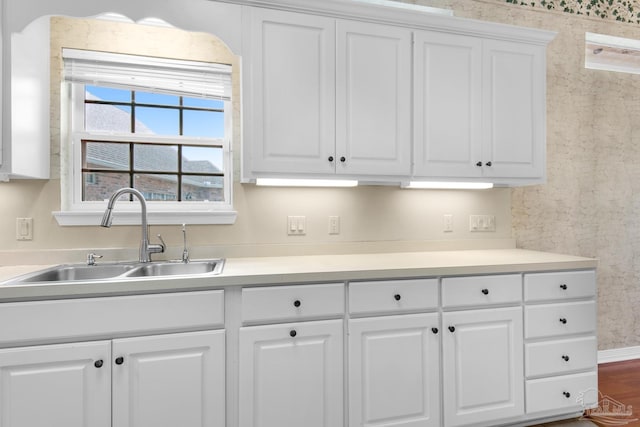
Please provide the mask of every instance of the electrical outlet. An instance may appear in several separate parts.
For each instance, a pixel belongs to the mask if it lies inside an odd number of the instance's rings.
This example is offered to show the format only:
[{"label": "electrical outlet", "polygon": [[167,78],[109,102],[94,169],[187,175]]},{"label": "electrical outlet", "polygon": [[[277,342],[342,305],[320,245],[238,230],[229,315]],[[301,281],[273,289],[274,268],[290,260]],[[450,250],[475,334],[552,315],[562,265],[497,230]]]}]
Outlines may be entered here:
[{"label": "electrical outlet", "polygon": [[294,235],[306,235],[306,216],[287,216],[287,234],[291,236]]},{"label": "electrical outlet", "polygon": [[329,235],[336,235],[340,234],[340,217],[338,216],[329,216],[328,231]]},{"label": "electrical outlet", "polygon": [[446,232],[453,232],[453,215],[451,214],[444,214],[443,219],[443,231]]},{"label": "electrical outlet", "polygon": [[496,232],[496,226],[495,215],[470,215],[469,220],[469,230],[473,232]]}]

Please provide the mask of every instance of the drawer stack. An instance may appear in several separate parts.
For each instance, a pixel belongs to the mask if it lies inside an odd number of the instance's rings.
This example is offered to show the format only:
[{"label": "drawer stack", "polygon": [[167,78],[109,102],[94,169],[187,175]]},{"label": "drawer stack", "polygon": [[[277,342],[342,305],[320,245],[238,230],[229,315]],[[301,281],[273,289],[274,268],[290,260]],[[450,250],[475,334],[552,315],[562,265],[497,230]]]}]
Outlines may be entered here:
[{"label": "drawer stack", "polygon": [[598,400],[597,383],[596,292],[595,270],[524,274],[525,321],[525,365],[526,387],[526,413],[559,410],[565,411],[572,408],[578,411],[595,406]]}]

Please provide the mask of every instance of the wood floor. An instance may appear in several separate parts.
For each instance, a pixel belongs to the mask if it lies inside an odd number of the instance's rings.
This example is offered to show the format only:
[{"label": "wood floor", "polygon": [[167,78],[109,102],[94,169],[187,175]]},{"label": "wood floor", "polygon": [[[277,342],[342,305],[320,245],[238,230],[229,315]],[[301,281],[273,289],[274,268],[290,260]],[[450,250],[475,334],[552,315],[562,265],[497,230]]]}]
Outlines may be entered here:
[{"label": "wood floor", "polygon": [[[601,394],[601,399],[609,400],[610,408],[617,404],[622,404],[621,409],[625,411],[629,411],[633,414],[629,416],[599,416],[596,412],[589,418],[595,425],[603,427],[616,426],[640,426],[640,360],[628,361],[604,364],[599,365],[598,371],[599,377],[599,391]],[[574,420],[562,422],[546,424],[543,426],[566,427],[576,427],[581,426],[585,427],[590,424],[585,420]]]}]

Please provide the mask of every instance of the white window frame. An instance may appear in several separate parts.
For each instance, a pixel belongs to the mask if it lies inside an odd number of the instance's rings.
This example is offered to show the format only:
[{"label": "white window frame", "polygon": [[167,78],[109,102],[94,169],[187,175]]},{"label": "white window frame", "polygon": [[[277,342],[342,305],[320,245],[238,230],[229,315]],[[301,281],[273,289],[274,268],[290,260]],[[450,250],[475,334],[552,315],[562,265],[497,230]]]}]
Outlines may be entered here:
[{"label": "white window frame", "polygon": [[[85,85],[81,83],[63,83],[61,94],[61,115],[62,119],[61,144],[62,165],[61,170],[61,186],[62,196],[61,211],[53,213],[59,224],[65,226],[99,225],[108,201],[82,201],[82,139],[89,139],[98,141],[149,142],[174,145],[181,144],[209,146],[213,144],[223,146],[223,170],[224,202],[206,201],[183,201],[177,202],[155,201],[147,201],[148,224],[234,224],[238,213],[233,208],[232,186],[233,181],[232,124],[232,101],[224,101],[224,120],[225,135],[224,139],[200,138],[147,135],[138,135],[133,133],[89,132],[84,131],[84,117]],[[115,205],[113,225],[139,225],[141,221],[140,214],[140,203],[119,201]],[[137,87],[129,90],[142,90]]]}]

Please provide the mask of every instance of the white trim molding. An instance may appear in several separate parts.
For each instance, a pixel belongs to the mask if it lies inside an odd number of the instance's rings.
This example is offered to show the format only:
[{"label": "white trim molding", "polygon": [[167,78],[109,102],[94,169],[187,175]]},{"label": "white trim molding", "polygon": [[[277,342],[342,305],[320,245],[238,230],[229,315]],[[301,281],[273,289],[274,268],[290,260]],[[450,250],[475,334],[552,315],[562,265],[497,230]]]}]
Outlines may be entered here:
[{"label": "white trim molding", "polygon": [[[237,211],[231,210],[225,210],[217,211],[182,211],[178,212],[164,211],[149,211],[147,214],[149,225],[178,225],[183,224],[218,225],[227,225],[234,224],[237,217]],[[62,211],[52,212],[60,226],[99,226],[104,213],[103,209],[100,211]],[[141,215],[139,211],[120,211],[116,208],[114,211],[114,218],[113,225],[141,225]]]},{"label": "white trim molding", "polygon": [[631,347],[619,348],[614,349],[602,350],[598,351],[598,364],[616,362],[636,359],[640,359],[640,346],[635,346]]}]

